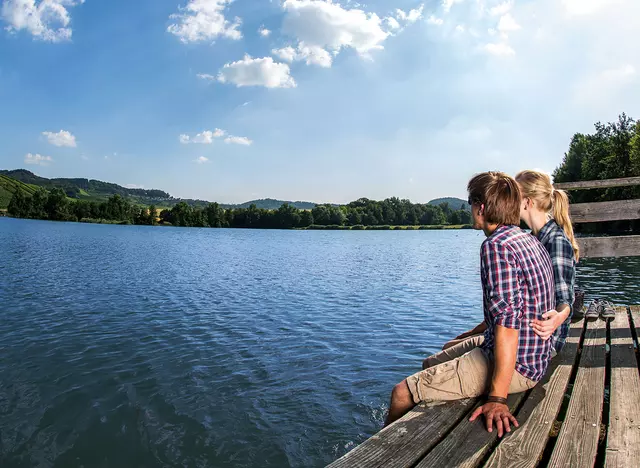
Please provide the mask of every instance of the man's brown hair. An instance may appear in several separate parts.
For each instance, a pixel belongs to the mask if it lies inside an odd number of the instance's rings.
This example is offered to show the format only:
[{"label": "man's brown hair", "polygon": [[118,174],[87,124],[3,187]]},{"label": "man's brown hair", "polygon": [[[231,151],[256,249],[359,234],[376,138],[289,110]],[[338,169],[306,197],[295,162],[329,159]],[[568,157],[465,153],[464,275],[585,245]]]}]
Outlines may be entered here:
[{"label": "man's brown hair", "polygon": [[486,172],[474,176],[469,182],[468,187],[469,199],[470,203],[475,203],[484,204],[484,216],[486,221],[491,224],[508,225],[520,225],[520,216],[521,192],[515,179],[504,173],[500,172]]}]

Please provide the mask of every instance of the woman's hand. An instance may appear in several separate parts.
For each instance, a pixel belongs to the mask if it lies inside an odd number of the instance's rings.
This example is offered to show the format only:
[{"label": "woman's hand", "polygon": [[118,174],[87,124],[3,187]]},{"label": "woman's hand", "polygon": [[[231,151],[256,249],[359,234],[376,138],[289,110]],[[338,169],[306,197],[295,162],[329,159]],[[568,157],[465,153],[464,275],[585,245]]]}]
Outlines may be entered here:
[{"label": "woman's hand", "polygon": [[530,324],[536,334],[546,341],[554,334],[556,330],[564,321],[566,318],[555,310],[551,310],[542,315],[542,320],[538,320],[534,319]]}]

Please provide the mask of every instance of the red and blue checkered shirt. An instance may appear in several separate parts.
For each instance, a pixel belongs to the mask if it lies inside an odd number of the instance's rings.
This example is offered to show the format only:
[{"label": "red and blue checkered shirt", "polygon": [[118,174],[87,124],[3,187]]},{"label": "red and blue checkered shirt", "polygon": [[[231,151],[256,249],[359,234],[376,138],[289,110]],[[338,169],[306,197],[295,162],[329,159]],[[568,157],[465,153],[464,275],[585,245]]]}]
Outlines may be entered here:
[{"label": "red and blue checkered shirt", "polygon": [[481,248],[481,272],[484,300],[484,312],[487,328],[482,349],[493,360],[495,327],[499,325],[507,328],[519,330],[519,339],[515,370],[528,379],[538,381],[544,376],[551,358],[552,340],[545,341],[535,334],[529,323],[532,319],[541,319],[542,314],[555,307],[553,267],[548,252],[538,239],[515,226],[499,226],[495,232],[484,241]]}]

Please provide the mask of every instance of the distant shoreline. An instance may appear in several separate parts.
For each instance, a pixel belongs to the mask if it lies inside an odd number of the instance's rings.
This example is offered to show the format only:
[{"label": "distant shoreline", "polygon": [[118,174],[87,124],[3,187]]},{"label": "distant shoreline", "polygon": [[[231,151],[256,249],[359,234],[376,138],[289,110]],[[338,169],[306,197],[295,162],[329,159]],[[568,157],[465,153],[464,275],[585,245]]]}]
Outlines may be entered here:
[{"label": "distant shoreline", "polygon": [[[258,228],[236,227],[222,227],[218,228],[206,227],[196,227],[199,229],[254,229],[300,231],[310,230],[345,231],[387,231],[392,230],[405,231],[428,230],[468,230],[473,229],[471,225],[466,224],[462,225],[384,225],[366,226],[360,225],[350,226],[328,225],[313,225],[301,228]],[[122,225],[127,225],[132,226],[136,224],[125,221],[119,221],[85,218],[79,221],[49,220],[14,217],[9,215],[4,211],[0,210],[0,217],[5,217],[15,219],[31,219],[40,221],[80,223],[85,224]],[[152,225],[155,227],[184,227],[182,226],[174,226],[169,223],[159,223]]]}]

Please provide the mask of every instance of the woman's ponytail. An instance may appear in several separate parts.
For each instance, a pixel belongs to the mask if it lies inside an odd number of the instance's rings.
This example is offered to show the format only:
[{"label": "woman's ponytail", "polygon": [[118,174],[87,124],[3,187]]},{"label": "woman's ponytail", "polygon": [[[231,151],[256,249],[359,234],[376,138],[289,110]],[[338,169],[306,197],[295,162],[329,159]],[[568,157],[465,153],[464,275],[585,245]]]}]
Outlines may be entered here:
[{"label": "woman's ponytail", "polygon": [[580,250],[574,234],[572,223],[569,214],[569,199],[565,191],[561,190],[553,190],[552,195],[552,215],[557,224],[563,229],[573,248],[576,261],[580,260],[579,259]]}]

